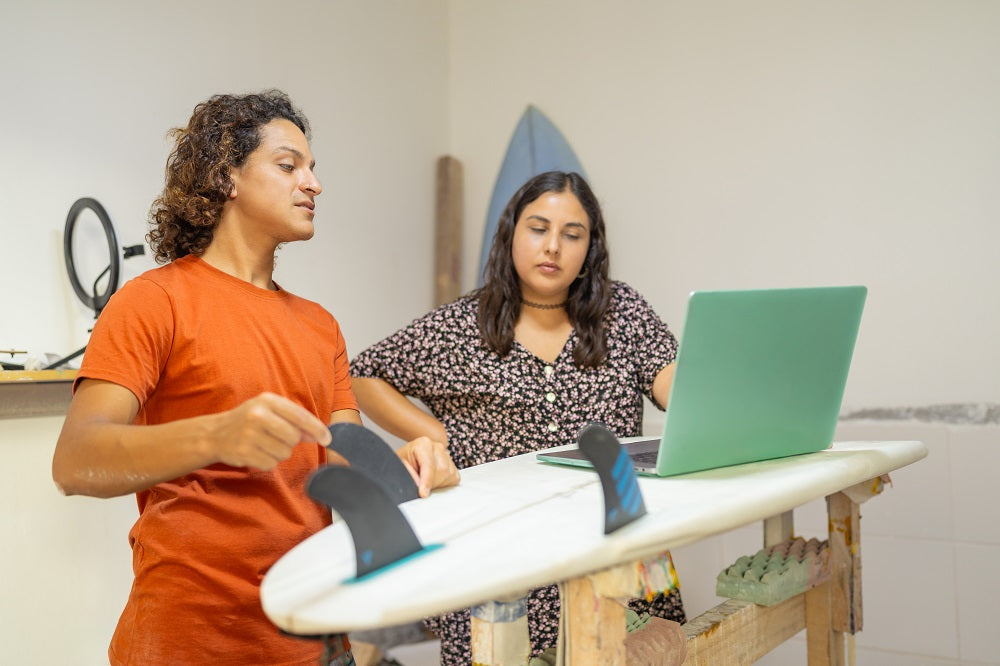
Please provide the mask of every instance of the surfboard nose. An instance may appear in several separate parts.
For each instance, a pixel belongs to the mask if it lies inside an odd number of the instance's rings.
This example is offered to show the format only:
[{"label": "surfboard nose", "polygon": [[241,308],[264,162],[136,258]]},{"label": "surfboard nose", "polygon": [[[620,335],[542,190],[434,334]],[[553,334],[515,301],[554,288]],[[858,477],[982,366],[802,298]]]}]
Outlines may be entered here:
[{"label": "surfboard nose", "polygon": [[535,106],[529,104],[517,123],[501,165],[489,204],[483,236],[476,285],[483,286],[485,268],[501,214],[509,201],[522,185],[534,176],[549,171],[576,172],[588,179],[580,162],[566,138],[551,120]]}]

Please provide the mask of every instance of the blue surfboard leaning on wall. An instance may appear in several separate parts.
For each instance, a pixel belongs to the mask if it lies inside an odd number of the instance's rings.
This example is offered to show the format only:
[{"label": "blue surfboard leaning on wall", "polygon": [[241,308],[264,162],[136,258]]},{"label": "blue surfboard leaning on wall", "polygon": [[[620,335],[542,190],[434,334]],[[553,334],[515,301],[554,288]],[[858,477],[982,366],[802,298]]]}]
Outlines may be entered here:
[{"label": "blue surfboard leaning on wall", "polygon": [[529,105],[519,120],[509,144],[494,187],[487,214],[476,284],[482,287],[485,267],[499,218],[504,208],[516,191],[531,177],[550,170],[573,171],[587,177],[576,155],[563,135],[550,119],[534,106]]}]

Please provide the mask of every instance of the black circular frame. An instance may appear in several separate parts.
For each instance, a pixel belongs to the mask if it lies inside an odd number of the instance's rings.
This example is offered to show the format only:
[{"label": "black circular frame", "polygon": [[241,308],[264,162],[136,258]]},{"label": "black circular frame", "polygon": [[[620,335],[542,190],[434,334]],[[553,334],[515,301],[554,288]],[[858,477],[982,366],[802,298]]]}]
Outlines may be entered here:
[{"label": "black circular frame", "polygon": [[[121,258],[119,254],[116,232],[104,207],[96,199],[85,197],[77,200],[72,206],[67,216],[63,239],[64,255],[69,279],[74,291],[83,303],[95,311],[95,317],[101,312],[117,288],[121,269]],[[78,217],[86,209],[90,209],[96,214],[102,225],[108,245],[110,264],[95,280],[89,293],[80,282],[73,257],[73,233]],[[98,281],[110,270],[110,277],[104,291],[100,294],[96,293]]]}]

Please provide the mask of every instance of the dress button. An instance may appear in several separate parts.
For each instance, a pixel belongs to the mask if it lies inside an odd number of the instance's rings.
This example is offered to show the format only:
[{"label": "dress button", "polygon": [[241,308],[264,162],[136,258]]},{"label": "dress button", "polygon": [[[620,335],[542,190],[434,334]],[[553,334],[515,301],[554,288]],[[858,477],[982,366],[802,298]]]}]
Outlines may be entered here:
[{"label": "dress button", "polygon": [[546,400],[551,403],[555,401],[556,397],[554,393],[550,392],[546,394]]},{"label": "dress button", "polygon": [[544,373],[546,376],[550,376],[554,373],[554,369],[551,365],[546,365],[544,368]]},{"label": "dress button", "polygon": [[558,425],[554,422],[552,422],[548,424],[548,429],[550,432],[554,432],[558,429]]}]

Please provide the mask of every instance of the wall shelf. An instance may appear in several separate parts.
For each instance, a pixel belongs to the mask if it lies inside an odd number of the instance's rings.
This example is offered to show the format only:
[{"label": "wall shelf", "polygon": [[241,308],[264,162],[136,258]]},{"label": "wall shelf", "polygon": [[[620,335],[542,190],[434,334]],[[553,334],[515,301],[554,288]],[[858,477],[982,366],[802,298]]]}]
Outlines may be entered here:
[{"label": "wall shelf", "polygon": [[14,418],[65,414],[71,399],[72,384],[77,374],[77,370],[42,370],[40,371],[0,371],[0,418]]}]

